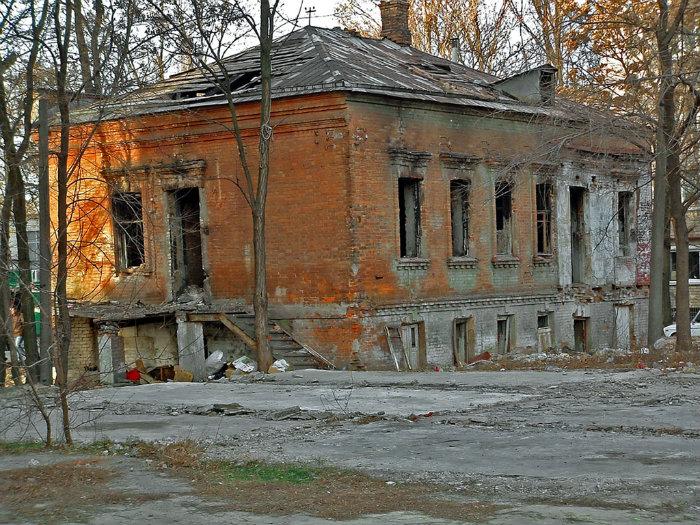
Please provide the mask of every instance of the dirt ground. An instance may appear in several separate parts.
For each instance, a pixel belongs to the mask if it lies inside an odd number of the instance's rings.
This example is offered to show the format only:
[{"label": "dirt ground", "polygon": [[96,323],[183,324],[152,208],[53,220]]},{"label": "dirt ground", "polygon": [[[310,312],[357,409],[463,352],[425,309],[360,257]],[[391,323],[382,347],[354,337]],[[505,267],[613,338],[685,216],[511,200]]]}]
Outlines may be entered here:
[{"label": "dirt ground", "polygon": [[[0,453],[0,522],[48,523],[46,515],[57,516],[55,523],[124,523],[139,519],[154,523],[282,523],[317,524],[341,521],[352,524],[463,523],[511,524],[528,523],[699,523],[700,512],[700,374],[649,368],[630,371],[538,371],[410,373],[298,371],[253,380],[202,384],[173,383],[85,391],[72,396],[76,440],[90,447],[79,457],[21,449]],[[25,397],[16,388],[0,393],[0,439],[11,442],[36,440],[41,421],[29,413]],[[47,472],[30,460],[58,462],[67,487],[55,508],[56,494],[29,489],[48,485]],[[7,494],[25,494],[40,507],[27,509]]]}]

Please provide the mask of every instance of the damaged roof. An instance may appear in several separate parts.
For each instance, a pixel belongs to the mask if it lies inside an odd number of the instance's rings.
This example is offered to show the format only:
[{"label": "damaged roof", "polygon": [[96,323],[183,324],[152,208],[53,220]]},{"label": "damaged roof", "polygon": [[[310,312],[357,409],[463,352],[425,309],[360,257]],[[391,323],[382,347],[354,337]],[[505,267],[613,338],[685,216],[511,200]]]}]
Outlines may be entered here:
[{"label": "damaged roof", "polygon": [[[525,104],[502,92],[494,85],[500,78],[389,40],[362,37],[345,30],[308,26],[276,39],[272,53],[272,97],[276,98],[315,93],[338,91],[374,94],[410,99],[477,107],[491,110],[546,115],[570,119],[573,115],[558,108]],[[74,121],[82,122],[205,107],[226,103],[224,95],[218,87],[197,68],[175,75],[150,87],[133,92],[96,110],[95,106],[74,112]],[[255,101],[260,98],[260,70],[259,47],[253,47],[224,60],[235,102]]]}]

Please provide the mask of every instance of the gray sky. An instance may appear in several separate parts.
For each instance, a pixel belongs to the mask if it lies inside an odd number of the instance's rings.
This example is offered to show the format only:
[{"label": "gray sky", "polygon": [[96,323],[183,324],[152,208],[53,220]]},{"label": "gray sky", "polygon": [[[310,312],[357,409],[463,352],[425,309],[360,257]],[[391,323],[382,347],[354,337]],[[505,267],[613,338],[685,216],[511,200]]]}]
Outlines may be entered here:
[{"label": "gray sky", "polygon": [[310,8],[315,8],[316,12],[312,16],[312,25],[324,27],[333,27],[339,25],[337,20],[333,15],[334,10],[339,0],[281,0],[284,4],[284,12],[289,16],[294,16],[301,11],[301,15],[305,18],[305,24],[308,19],[305,14],[305,9]]}]

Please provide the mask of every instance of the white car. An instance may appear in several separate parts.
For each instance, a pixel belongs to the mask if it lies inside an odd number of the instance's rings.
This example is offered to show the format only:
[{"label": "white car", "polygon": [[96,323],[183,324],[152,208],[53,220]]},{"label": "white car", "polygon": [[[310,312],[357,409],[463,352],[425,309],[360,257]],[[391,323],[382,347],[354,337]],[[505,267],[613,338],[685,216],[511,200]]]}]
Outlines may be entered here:
[{"label": "white car", "polygon": [[[700,310],[691,321],[691,337],[700,337]],[[664,327],[663,332],[666,337],[672,337],[676,335],[676,325],[675,323],[668,326]]]}]

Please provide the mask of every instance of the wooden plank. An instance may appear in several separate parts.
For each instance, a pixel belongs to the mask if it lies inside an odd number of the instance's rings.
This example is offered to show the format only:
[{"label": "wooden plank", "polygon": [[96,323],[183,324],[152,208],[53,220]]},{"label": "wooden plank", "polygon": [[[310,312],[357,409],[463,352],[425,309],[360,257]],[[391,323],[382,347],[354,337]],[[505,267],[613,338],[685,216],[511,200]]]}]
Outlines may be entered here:
[{"label": "wooden plank", "polygon": [[389,349],[390,352],[395,363],[396,369],[398,371],[400,371],[400,368],[399,363],[394,350],[392,342],[392,337],[390,332],[390,328],[387,326],[385,326],[385,332]]},{"label": "wooden plank", "polygon": [[249,336],[237,325],[233,321],[229,319],[227,315],[222,313],[218,315],[218,320],[227,328],[237,336],[247,345],[254,350],[257,351],[257,345],[255,341]]},{"label": "wooden plank", "polygon": [[197,322],[220,322],[220,314],[213,314],[195,313],[191,313],[187,315],[188,321]]}]

